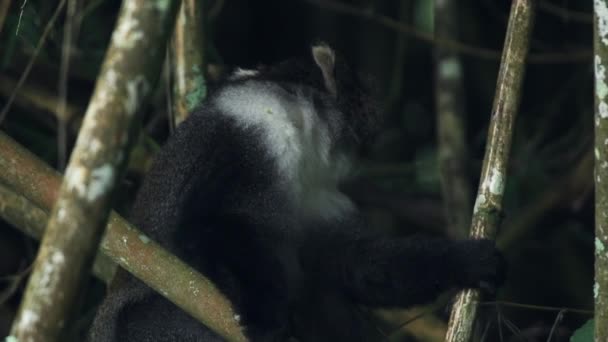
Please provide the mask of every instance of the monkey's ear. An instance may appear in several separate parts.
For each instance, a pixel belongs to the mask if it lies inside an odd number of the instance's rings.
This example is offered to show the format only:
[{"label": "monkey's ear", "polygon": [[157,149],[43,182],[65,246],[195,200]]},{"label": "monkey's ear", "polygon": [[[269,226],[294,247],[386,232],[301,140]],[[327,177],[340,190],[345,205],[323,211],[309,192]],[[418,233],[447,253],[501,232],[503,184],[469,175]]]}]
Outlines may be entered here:
[{"label": "monkey's ear", "polygon": [[332,48],[325,43],[320,43],[312,46],[312,52],[313,58],[315,62],[320,69],[322,73],[324,80],[325,86],[329,93],[336,97],[337,93],[335,78],[335,53]]}]

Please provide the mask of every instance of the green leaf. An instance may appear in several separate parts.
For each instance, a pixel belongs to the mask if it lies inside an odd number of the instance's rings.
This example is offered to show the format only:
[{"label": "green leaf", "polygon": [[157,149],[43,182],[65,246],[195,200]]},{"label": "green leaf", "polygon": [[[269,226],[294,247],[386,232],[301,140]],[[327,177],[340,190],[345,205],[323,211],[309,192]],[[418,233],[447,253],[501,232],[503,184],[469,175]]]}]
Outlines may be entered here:
[{"label": "green leaf", "polygon": [[575,331],[570,340],[570,342],[593,342],[594,338],[594,321],[595,320],[591,319],[590,320],[585,323],[585,324]]}]

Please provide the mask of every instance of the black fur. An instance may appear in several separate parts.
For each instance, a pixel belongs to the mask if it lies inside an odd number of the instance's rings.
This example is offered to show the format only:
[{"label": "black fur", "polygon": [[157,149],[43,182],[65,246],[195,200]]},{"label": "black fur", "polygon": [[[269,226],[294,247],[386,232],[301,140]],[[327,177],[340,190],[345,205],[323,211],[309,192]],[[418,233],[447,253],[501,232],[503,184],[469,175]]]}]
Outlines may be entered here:
[{"label": "black fur", "polygon": [[[213,280],[235,305],[248,335],[253,341],[283,341],[293,336],[299,341],[372,341],[377,335],[360,316],[357,305],[376,307],[404,307],[429,301],[446,289],[501,284],[500,257],[490,241],[451,241],[446,239],[406,238],[393,239],[375,235],[354,210],[328,218],[304,213],[294,200],[274,155],[264,141],[266,132],[258,126],[244,126],[234,117],[226,114],[214,99],[225,89],[253,83],[279,86],[268,90],[269,95],[289,98],[300,96],[310,101],[320,121],[328,127],[331,139],[330,155],[347,155],[370,136],[375,120],[372,102],[358,80],[338,56],[334,70],[336,95],[326,90],[322,72],[311,57],[284,62],[274,66],[261,68],[257,74],[230,79],[209,95],[209,99],[183,123],[160,153],[143,185],[133,210],[132,222],[152,238]],[[221,341],[216,335],[139,281],[123,271],[115,281],[99,310],[91,332],[90,342],[173,341]]]}]

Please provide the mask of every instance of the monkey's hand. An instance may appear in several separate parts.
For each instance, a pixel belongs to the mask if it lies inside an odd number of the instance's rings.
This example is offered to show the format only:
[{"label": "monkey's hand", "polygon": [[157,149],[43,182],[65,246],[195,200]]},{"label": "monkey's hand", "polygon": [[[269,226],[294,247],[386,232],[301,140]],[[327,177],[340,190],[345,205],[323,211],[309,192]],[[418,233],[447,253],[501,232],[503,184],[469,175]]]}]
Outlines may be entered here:
[{"label": "monkey's hand", "polygon": [[491,240],[485,239],[477,240],[464,240],[455,245],[452,254],[456,259],[455,261],[460,265],[457,268],[455,276],[457,285],[466,288],[477,288],[489,294],[494,294],[499,287],[504,283],[506,276],[506,271],[507,265],[504,257],[500,251],[495,247],[495,243]]}]

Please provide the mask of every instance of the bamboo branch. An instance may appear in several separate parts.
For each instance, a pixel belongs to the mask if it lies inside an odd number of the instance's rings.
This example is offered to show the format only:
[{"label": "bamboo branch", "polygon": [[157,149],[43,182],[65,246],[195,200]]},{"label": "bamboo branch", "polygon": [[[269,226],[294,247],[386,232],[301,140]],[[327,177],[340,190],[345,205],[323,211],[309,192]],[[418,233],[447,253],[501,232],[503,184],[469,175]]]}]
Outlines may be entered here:
[{"label": "bamboo branch", "polygon": [[595,341],[608,341],[608,225],[607,221],[608,213],[608,164],[608,89],[606,68],[608,68],[608,0],[594,0],[594,24],[595,78],[595,236],[595,278],[594,289],[595,315]]},{"label": "bamboo branch", "polygon": [[71,307],[76,299],[100,242],[110,210],[112,197],[116,185],[125,168],[135,132],[138,109],[148,96],[157,80],[166,41],[173,23],[178,1],[130,0],[123,2],[118,21],[79,134],[43,238],[18,313],[11,330],[11,335],[22,341],[55,341],[69,317]]},{"label": "bamboo branch", "polygon": [[[20,89],[14,100],[16,104],[30,111],[40,110],[51,114],[58,120],[62,120],[69,121],[69,130],[70,134],[77,134],[81,126],[84,109],[77,105],[67,102],[60,107],[60,99],[45,88],[32,84],[24,84]],[[150,166],[154,156],[159,148],[158,144],[148,135],[142,131],[139,135],[138,139],[129,157],[128,172],[142,175],[146,173]],[[0,95],[10,96],[17,84],[13,79],[0,75]],[[56,125],[52,124],[49,129],[57,129]]]},{"label": "bamboo branch", "polygon": [[12,1],[10,0],[2,0],[4,1],[0,1],[0,33],[1,33],[4,27],[5,20],[6,18]]},{"label": "bamboo branch", "polygon": [[[16,193],[1,183],[0,184],[0,217],[23,232],[30,237],[40,241],[44,233],[48,219],[48,212],[35,205],[28,199]],[[116,264],[104,254],[98,253],[93,264],[92,273],[107,284],[112,280],[116,270]]]},{"label": "bamboo branch", "polygon": [[183,0],[176,23],[172,41],[172,71],[174,114],[175,112],[174,123],[176,128],[206,97],[207,89],[204,72],[205,68],[205,41],[204,32],[205,26],[204,1],[198,0]]},{"label": "bamboo branch", "polygon": [[61,0],[57,6],[54,12],[46,26],[39,40],[33,53],[21,75],[17,84],[7,101],[0,112],[0,125],[3,123],[11,107],[12,103],[19,92],[20,89],[27,79],[39,54],[46,42],[46,39],[50,33],[56,21],[61,13],[66,2],[66,0]]},{"label": "bamboo branch", "polygon": [[[502,200],[506,180],[508,160],[511,144],[513,126],[520,101],[521,87],[532,28],[535,0],[514,0],[512,4],[497,83],[481,177],[477,196],[474,208],[470,236],[475,239],[482,238],[494,238],[499,223],[502,210]],[[452,310],[445,342],[469,342],[471,335],[480,295],[478,290],[468,290],[460,293]]]},{"label": "bamboo branch", "polygon": [[[39,85],[28,82],[19,87],[14,99],[14,103],[20,107],[30,111],[40,110],[51,114],[57,120],[63,120],[71,123],[70,127],[70,132],[78,133],[81,123],[84,109],[77,105],[67,102],[60,107],[60,100],[56,94]],[[5,75],[0,75],[0,95],[9,98],[18,86],[17,81]],[[54,129],[54,125],[50,127]]]},{"label": "bamboo branch", "polygon": [[[100,247],[101,251],[122,267],[143,281],[158,292],[229,341],[246,341],[238,322],[234,319],[235,313],[231,304],[209,280],[166,251],[125,220],[115,213],[111,213],[103,240]],[[60,175],[46,164],[0,131],[0,171],[0,180],[31,201],[37,206],[46,210],[52,208],[56,200],[61,180]]]},{"label": "bamboo branch", "polygon": [[[387,16],[381,15],[364,8],[359,8],[349,5],[345,1],[331,0],[303,0],[306,2],[327,10],[337,13],[347,15],[382,26],[386,28],[424,42],[471,57],[486,60],[497,60],[502,57],[500,51],[471,45],[458,41],[440,39],[427,32],[420,31],[413,27],[405,25]],[[527,59],[528,63],[548,64],[553,63],[586,63],[590,61],[592,57],[592,51],[588,50],[565,52],[534,53],[529,55]]]},{"label": "bamboo branch", "polygon": [[565,21],[569,21],[576,22],[584,24],[591,24],[593,21],[593,15],[589,13],[583,12],[574,11],[569,9],[560,7],[551,3],[550,1],[545,0],[540,2],[539,6],[539,10],[545,11],[545,12],[556,16]]}]

